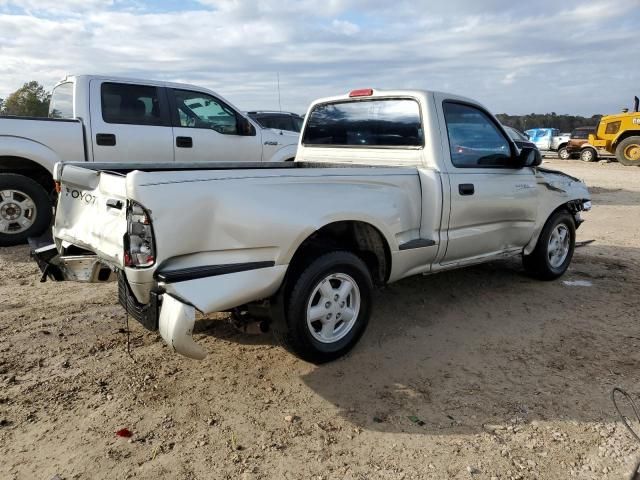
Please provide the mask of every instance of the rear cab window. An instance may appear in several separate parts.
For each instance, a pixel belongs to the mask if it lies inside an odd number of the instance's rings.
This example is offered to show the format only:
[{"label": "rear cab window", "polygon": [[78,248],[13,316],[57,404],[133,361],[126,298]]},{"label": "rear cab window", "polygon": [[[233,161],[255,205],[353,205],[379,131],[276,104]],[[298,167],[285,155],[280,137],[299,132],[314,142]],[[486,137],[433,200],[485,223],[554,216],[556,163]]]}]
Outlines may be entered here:
[{"label": "rear cab window", "polygon": [[372,99],[331,103],[316,105],[309,115],[302,140],[303,145],[318,147],[339,147],[396,148],[400,147],[415,148],[424,146],[424,136],[419,105],[415,99]]},{"label": "rear cab window", "polygon": [[168,120],[162,115],[158,89],[154,86],[112,83],[103,83],[101,87],[101,103],[103,120],[107,123],[118,124],[126,124],[164,126],[168,125]]},{"label": "rear cab window", "polygon": [[74,85],[73,82],[66,82],[58,85],[54,88],[51,97],[49,107],[49,118],[66,119],[74,119],[73,98]]}]

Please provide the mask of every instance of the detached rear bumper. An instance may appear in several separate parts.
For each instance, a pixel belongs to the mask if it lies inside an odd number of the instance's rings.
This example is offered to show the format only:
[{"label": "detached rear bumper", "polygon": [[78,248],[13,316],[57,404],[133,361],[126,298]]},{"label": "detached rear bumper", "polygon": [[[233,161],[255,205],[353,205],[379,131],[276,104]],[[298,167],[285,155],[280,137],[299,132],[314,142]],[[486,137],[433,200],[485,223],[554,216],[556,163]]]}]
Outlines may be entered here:
[{"label": "detached rear bumper", "polygon": [[152,290],[149,295],[150,301],[146,304],[138,303],[129,286],[124,273],[119,272],[118,276],[119,294],[119,303],[125,308],[126,312],[148,329],[152,331],[158,330],[164,341],[178,353],[188,357],[200,360],[206,358],[206,352],[194,342],[192,335],[195,322],[195,308],[182,302],[168,294]]},{"label": "detached rear bumper", "polygon": [[283,280],[287,266],[261,262],[230,265],[210,266],[167,271],[158,274],[155,281],[149,285],[148,296],[144,295],[146,303],[140,303],[133,291],[125,272],[102,263],[96,255],[61,255],[54,244],[43,244],[35,240],[30,242],[32,246],[32,255],[42,272],[42,281],[49,279],[56,281],[101,282],[118,279],[118,300],[127,313],[149,330],[158,331],[165,342],[176,352],[190,358],[204,359],[207,353],[194,342],[192,335],[195,322],[196,309],[205,313],[225,310],[247,303],[269,297],[276,292]]}]

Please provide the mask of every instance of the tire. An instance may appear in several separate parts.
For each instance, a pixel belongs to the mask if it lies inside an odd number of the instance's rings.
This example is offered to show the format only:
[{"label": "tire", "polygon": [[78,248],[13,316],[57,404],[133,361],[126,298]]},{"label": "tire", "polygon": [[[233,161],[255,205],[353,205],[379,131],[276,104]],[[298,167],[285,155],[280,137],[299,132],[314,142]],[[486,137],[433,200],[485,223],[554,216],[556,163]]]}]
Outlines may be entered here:
[{"label": "tire", "polygon": [[[555,213],[547,220],[540,234],[535,248],[531,254],[523,256],[523,265],[528,274],[542,280],[553,280],[564,274],[571,262],[575,247],[575,222],[573,216],[564,210]],[[565,243],[561,235],[563,231],[567,235]],[[556,243],[560,239],[560,244]],[[560,237],[554,236],[560,234]]]},{"label": "tire", "polygon": [[619,163],[626,166],[640,166],[640,136],[631,136],[621,141],[617,146],[615,152],[616,157]]},{"label": "tire", "polygon": [[558,150],[557,155],[559,159],[566,160],[570,159],[571,155],[567,149],[567,148],[565,145]]},{"label": "tire", "polygon": [[22,175],[6,173],[0,175],[0,246],[11,246],[25,243],[28,237],[41,235],[50,225],[52,217],[52,203],[49,196],[42,186],[33,180]]},{"label": "tire", "polygon": [[580,157],[581,160],[587,162],[592,162],[597,161],[597,153],[595,149],[589,147],[581,150]]},{"label": "tire", "polygon": [[[370,272],[365,264],[358,256],[346,251],[334,251],[320,256],[309,264],[296,279],[292,279],[294,283],[289,295],[285,299],[285,317],[273,323],[276,337],[282,339],[287,347],[302,359],[318,364],[334,360],[351,350],[363,333],[368,323],[371,312],[373,285]],[[339,297],[341,288],[346,288],[351,285],[350,293],[343,299]],[[315,308],[316,314],[322,314],[314,319],[311,315]],[[352,313],[346,321],[348,310]]]}]

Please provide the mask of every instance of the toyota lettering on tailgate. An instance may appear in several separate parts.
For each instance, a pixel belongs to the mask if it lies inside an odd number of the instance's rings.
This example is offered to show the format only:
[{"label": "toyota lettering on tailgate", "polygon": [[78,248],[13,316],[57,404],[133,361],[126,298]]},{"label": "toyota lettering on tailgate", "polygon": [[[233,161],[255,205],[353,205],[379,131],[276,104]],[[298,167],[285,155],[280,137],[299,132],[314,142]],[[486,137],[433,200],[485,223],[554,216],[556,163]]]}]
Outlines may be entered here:
[{"label": "toyota lettering on tailgate", "polygon": [[88,205],[93,205],[96,203],[97,197],[91,193],[85,192],[78,190],[65,187],[66,193],[65,191],[65,196],[70,197],[84,203]]}]

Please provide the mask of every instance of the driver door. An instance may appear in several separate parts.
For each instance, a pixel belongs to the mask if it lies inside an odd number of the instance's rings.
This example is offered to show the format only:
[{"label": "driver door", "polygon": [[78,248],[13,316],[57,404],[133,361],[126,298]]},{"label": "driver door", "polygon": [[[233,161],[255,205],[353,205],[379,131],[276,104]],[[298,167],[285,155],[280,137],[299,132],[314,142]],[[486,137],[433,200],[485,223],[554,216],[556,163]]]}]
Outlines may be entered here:
[{"label": "driver door", "polygon": [[450,183],[451,207],[448,229],[448,243],[442,264],[472,262],[480,259],[523,248],[532,237],[536,220],[538,188],[534,172],[531,167],[519,167],[515,159],[519,152],[493,117],[478,106],[444,99],[441,120],[445,124],[443,129],[449,148],[448,174]]},{"label": "driver door", "polygon": [[242,134],[239,130],[239,121],[240,114],[220,100],[206,93],[179,89],[168,89],[172,111],[175,157],[176,162],[200,162],[208,161],[231,162],[260,162],[262,158],[262,151],[259,134],[254,130],[253,135]]}]

